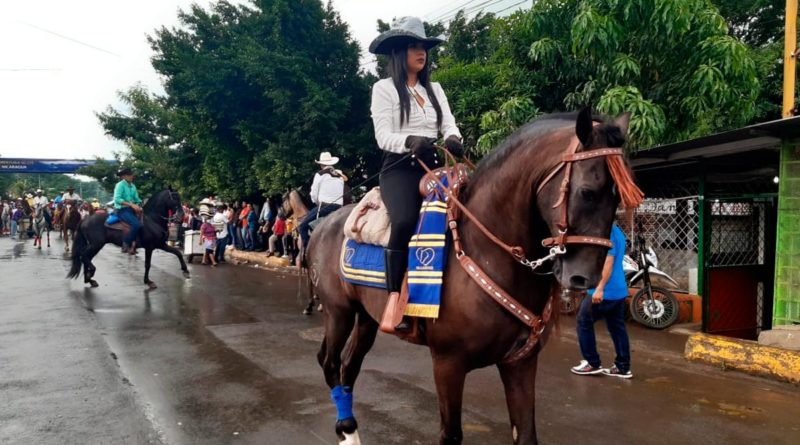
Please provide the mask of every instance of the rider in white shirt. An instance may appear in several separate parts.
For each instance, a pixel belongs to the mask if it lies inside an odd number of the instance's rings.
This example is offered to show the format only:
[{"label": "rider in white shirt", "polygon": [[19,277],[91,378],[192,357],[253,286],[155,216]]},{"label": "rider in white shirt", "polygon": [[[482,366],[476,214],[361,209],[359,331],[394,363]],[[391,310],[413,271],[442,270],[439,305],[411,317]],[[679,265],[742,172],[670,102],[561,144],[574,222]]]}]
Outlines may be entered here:
[{"label": "rider in white shirt", "polygon": [[42,195],[43,191],[44,190],[38,189],[36,191],[36,195],[33,199],[34,208],[37,207],[42,206],[46,206],[49,202],[48,198]]},{"label": "rider in white shirt", "polygon": [[68,201],[73,201],[73,204],[74,203],[81,200],[81,198],[78,194],[74,193],[74,188],[72,187],[68,187],[66,192],[63,195],[63,199],[65,202]]},{"label": "rider in white shirt", "polygon": [[310,210],[298,227],[304,248],[307,247],[310,239],[310,231],[309,224],[316,219],[324,217],[342,207],[344,200],[344,184],[346,179],[342,173],[332,167],[339,161],[338,157],[331,156],[330,152],[322,152],[319,160],[314,161],[321,166],[320,171],[315,174],[311,188],[311,200],[316,206]]}]

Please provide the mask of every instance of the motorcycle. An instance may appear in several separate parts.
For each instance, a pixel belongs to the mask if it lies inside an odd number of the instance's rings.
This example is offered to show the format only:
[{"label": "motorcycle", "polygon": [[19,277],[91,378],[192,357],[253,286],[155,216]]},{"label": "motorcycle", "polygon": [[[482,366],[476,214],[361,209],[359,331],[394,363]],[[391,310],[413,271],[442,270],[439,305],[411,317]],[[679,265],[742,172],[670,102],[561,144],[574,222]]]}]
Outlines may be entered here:
[{"label": "motorcycle", "polygon": [[623,268],[628,286],[633,288],[642,283],[642,287],[630,300],[630,313],[633,319],[646,327],[654,329],[664,329],[675,323],[679,316],[679,302],[673,293],[665,288],[651,286],[651,274],[662,278],[676,287],[680,286],[671,276],[657,268],[658,260],[656,253],[652,248],[646,245],[641,222],[638,223],[636,239],[636,250],[631,254],[636,256],[636,261],[631,255],[626,255],[623,259]]}]

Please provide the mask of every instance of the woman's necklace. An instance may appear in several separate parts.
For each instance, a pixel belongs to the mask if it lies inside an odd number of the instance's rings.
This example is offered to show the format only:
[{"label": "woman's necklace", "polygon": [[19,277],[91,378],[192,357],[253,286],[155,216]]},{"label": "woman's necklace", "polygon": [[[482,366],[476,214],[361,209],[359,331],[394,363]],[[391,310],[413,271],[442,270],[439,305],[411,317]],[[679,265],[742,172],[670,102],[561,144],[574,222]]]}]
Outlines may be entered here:
[{"label": "woman's necklace", "polygon": [[411,87],[407,85],[408,90],[415,99],[418,104],[423,111],[424,113],[425,100],[416,90],[416,89]]}]

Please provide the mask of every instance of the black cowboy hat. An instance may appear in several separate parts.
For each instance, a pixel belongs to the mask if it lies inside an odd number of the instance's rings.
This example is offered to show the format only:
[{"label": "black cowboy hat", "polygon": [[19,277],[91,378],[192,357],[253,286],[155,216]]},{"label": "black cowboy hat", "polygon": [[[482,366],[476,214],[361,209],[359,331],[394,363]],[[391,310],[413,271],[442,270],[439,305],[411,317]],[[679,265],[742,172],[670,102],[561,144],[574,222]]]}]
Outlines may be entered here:
[{"label": "black cowboy hat", "polygon": [[129,168],[127,167],[123,167],[125,168],[121,168],[117,173],[117,176],[120,177],[128,175],[133,175],[133,171]]},{"label": "black cowboy hat", "polygon": [[415,41],[422,42],[426,49],[430,49],[438,45],[445,40],[437,37],[427,37],[425,31],[423,23],[419,18],[406,16],[394,20],[389,30],[382,33],[372,41],[369,47],[369,52],[376,54],[390,54],[391,50],[402,44],[406,44]]}]

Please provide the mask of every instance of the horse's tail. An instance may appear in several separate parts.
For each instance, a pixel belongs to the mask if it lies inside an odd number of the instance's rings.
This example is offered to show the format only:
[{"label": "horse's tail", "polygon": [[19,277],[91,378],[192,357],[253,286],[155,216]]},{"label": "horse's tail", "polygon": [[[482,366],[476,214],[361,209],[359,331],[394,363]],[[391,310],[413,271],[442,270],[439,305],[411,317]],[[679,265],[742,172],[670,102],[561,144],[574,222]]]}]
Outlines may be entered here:
[{"label": "horse's tail", "polygon": [[77,279],[80,276],[82,263],[82,254],[87,246],[88,244],[83,228],[79,226],[75,233],[73,242],[71,259],[72,263],[69,273],[67,274],[67,278]]}]

